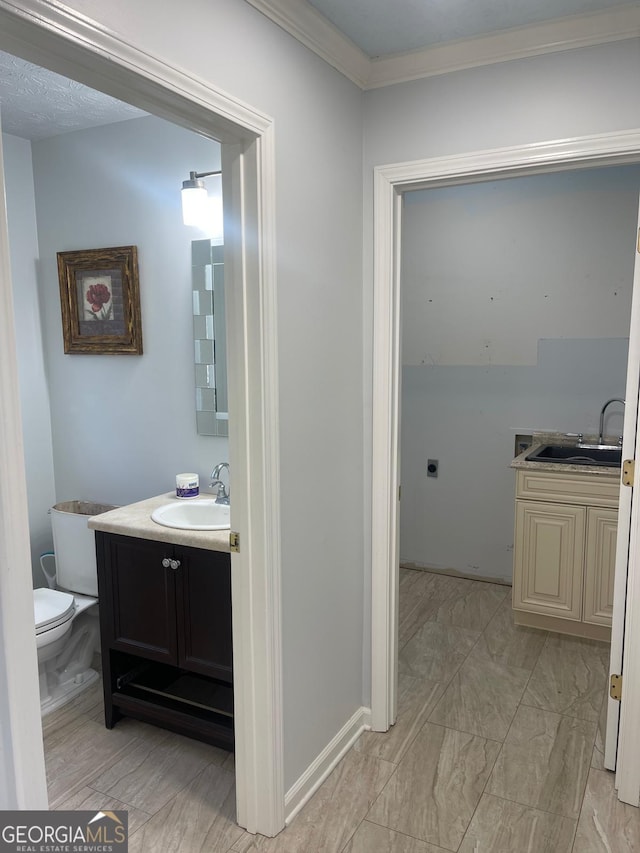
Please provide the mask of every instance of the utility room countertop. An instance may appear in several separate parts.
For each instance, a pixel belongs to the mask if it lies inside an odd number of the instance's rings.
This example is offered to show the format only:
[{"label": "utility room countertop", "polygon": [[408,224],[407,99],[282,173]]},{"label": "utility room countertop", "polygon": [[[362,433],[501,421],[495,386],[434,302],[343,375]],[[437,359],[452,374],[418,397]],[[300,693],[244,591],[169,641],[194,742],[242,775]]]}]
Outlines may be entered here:
[{"label": "utility room countertop", "polygon": [[[535,433],[533,437],[533,444],[523,452],[512,460],[510,467],[517,469],[554,472],[558,474],[565,473],[586,475],[592,477],[621,478],[621,468],[615,466],[585,465],[557,462],[547,462],[539,460],[527,460],[527,457],[539,447],[545,445],[571,445],[576,443],[561,433],[550,433]],[[598,440],[598,436],[585,436],[583,441],[595,444]],[[606,443],[614,443],[617,439],[607,438]]]},{"label": "utility room countertop", "polygon": [[[221,552],[230,552],[230,530],[210,531],[186,530],[166,527],[151,520],[151,514],[155,509],[164,504],[185,499],[178,499],[173,491],[109,511],[88,519],[88,526],[94,530],[139,538],[164,542]],[[211,499],[211,495],[207,494],[189,500]]]}]

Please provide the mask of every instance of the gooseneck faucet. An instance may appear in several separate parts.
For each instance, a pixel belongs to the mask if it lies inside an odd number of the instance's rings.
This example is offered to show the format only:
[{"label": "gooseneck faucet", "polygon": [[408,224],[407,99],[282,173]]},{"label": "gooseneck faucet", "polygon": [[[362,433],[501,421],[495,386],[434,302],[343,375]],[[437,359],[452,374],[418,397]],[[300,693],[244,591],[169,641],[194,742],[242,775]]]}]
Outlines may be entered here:
[{"label": "gooseneck faucet", "polygon": [[[606,402],[601,409],[599,427],[599,433],[598,442],[601,446],[603,444],[604,422],[605,414],[606,410],[610,404],[616,402],[620,403],[625,407],[625,400],[618,398],[612,398]],[[621,443],[621,436],[618,442]]]},{"label": "gooseneck faucet", "polygon": [[225,486],[224,482],[219,478],[224,467],[227,471],[227,475],[230,481],[230,468],[228,462],[221,462],[216,465],[212,472],[209,488],[217,487],[216,503],[228,505],[230,504],[230,486]]}]

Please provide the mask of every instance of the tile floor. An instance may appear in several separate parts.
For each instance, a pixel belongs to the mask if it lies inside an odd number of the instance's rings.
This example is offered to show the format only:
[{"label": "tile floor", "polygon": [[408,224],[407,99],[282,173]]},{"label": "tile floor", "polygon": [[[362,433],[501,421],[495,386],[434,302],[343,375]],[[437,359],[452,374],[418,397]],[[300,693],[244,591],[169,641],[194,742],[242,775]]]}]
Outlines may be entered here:
[{"label": "tile floor", "polygon": [[640,850],[640,811],[616,800],[612,774],[603,769],[602,739],[608,647],[601,644],[513,626],[507,587],[402,569],[398,721],[388,734],[366,732],[289,827],[274,839],[251,836],[235,825],[233,757],[225,752],[133,720],[123,720],[111,732],[103,728],[101,690],[96,685],[71,704],[45,719],[45,751],[51,808],[129,809],[132,853],[420,853],[629,853]]}]

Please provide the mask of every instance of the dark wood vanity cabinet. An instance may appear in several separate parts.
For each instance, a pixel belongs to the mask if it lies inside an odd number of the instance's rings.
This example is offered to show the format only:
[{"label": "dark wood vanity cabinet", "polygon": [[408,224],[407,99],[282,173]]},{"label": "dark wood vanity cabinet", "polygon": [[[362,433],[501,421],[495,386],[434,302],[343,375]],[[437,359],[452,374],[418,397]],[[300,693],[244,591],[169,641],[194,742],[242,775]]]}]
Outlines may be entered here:
[{"label": "dark wood vanity cabinet", "polygon": [[233,720],[231,606],[231,570],[229,554],[96,531],[96,537],[106,726],[110,729],[122,715],[133,716],[227,748],[233,746]]}]

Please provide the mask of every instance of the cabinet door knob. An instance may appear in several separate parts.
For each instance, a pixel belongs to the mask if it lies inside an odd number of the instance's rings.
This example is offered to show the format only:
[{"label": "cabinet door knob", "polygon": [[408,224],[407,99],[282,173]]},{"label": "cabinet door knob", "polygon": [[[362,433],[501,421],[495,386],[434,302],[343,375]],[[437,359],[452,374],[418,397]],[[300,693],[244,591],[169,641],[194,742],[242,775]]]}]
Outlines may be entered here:
[{"label": "cabinet door knob", "polygon": [[172,562],[169,558],[165,557],[162,561],[162,565],[165,569],[170,567]]},{"label": "cabinet door knob", "polygon": [[180,566],[180,561],[178,560],[173,559],[170,561],[170,565],[173,570],[177,570]]}]

